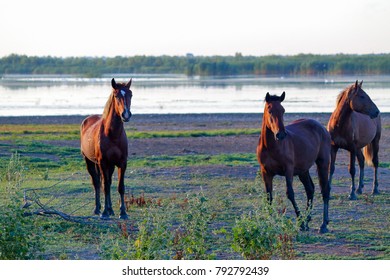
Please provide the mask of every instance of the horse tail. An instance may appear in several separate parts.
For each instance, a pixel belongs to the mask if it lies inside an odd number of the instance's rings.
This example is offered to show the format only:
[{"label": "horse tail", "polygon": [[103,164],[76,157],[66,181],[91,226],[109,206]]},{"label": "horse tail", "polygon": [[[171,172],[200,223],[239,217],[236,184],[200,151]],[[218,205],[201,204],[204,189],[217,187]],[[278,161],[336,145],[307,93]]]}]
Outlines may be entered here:
[{"label": "horse tail", "polygon": [[373,147],[372,143],[369,143],[368,145],[363,148],[363,152],[365,160],[366,163],[370,166],[374,166],[373,161],[372,163],[373,157]]}]

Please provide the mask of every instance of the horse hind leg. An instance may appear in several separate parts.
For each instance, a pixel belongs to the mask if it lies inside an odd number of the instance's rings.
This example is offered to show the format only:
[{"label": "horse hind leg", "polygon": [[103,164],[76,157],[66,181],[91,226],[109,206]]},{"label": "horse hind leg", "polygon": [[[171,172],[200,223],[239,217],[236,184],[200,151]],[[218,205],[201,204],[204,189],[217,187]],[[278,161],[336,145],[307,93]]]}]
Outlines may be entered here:
[{"label": "horse hind leg", "polygon": [[350,154],[350,158],[349,171],[351,178],[351,189],[349,197],[350,200],[356,200],[357,198],[355,190],[356,190],[355,181],[356,167],[355,169],[356,153],[353,151],[351,151]]},{"label": "horse hind leg", "polygon": [[356,191],[357,194],[362,194],[364,186],[364,163],[365,161],[363,153],[361,150],[358,150],[357,152],[357,156],[359,167],[359,183],[358,188]]},{"label": "horse hind leg", "polygon": [[330,167],[329,182],[329,186],[331,189],[332,183],[332,181],[333,175],[335,171],[335,163],[337,155],[338,149],[340,149],[336,146],[332,145],[331,148],[331,157]]},{"label": "horse hind leg", "polygon": [[128,216],[126,212],[126,208],[125,204],[124,195],[125,191],[124,178],[126,167],[127,166],[123,166],[123,167],[118,168],[118,177],[119,181],[118,186],[118,191],[120,195],[120,219],[128,219]]},{"label": "horse hind leg", "polygon": [[378,180],[378,173],[379,159],[378,155],[379,151],[379,143],[380,135],[377,135],[373,142],[372,141],[371,146],[372,150],[369,152],[372,152],[372,164],[374,167],[374,174],[373,187],[372,194],[375,194],[373,195],[379,194],[379,190],[378,185],[379,187]]},{"label": "horse hind leg", "polygon": [[327,233],[328,231],[327,224],[328,226],[329,220],[329,211],[330,189],[330,182],[328,176],[329,165],[329,161],[326,156],[316,161],[318,175],[319,183],[323,200],[323,221],[321,226],[319,230],[320,233]]},{"label": "horse hind leg", "polygon": [[87,165],[87,169],[91,177],[91,180],[94,187],[95,195],[95,208],[93,212],[94,214],[99,215],[101,210],[100,194],[101,188],[101,176],[100,171],[97,165],[85,157],[86,165]]}]

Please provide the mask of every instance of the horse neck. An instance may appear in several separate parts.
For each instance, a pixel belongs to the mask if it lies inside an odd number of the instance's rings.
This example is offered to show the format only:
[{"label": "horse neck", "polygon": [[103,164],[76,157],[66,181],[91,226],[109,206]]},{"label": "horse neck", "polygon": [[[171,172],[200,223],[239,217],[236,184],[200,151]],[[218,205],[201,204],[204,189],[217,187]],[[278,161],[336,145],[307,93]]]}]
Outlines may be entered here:
[{"label": "horse neck", "polygon": [[106,105],[103,115],[104,133],[105,135],[111,137],[109,138],[117,137],[117,138],[121,136],[121,132],[124,128],[123,123],[120,117],[116,114],[113,102],[114,102],[113,96],[110,96],[110,97]]},{"label": "horse neck", "polygon": [[332,122],[333,127],[337,127],[342,125],[346,123],[346,119],[347,120],[350,118],[353,111],[352,110],[349,103],[348,92],[346,92],[339,102],[333,115]]},{"label": "horse neck", "polygon": [[262,146],[268,148],[273,149],[271,148],[275,147],[276,141],[273,133],[271,129],[268,128],[266,118],[263,116],[265,116],[265,112],[263,115],[262,126],[262,128],[260,138],[260,140],[259,140]]}]

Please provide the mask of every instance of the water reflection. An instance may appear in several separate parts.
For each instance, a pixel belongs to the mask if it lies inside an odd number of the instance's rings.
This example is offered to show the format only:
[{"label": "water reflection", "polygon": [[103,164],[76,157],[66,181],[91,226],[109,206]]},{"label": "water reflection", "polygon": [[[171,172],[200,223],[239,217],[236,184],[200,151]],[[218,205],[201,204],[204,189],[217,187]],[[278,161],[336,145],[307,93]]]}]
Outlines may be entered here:
[{"label": "water reflection", "polygon": [[[133,114],[156,113],[257,113],[263,111],[263,101],[266,91],[276,95],[286,90],[286,100],[284,104],[287,112],[331,112],[334,107],[336,98],[340,91],[357,79],[353,77],[279,77],[239,76],[235,77],[187,77],[183,75],[115,75],[105,75],[100,78],[82,78],[73,76],[33,75],[17,75],[3,76],[0,82],[0,95],[2,100],[0,104],[0,116],[37,115],[71,115],[100,114],[110,93],[110,81],[113,76],[118,82],[133,77],[132,89],[134,94],[132,108]],[[390,112],[390,77],[384,76],[366,76],[358,78],[364,80],[363,87],[376,103],[382,112]]]}]

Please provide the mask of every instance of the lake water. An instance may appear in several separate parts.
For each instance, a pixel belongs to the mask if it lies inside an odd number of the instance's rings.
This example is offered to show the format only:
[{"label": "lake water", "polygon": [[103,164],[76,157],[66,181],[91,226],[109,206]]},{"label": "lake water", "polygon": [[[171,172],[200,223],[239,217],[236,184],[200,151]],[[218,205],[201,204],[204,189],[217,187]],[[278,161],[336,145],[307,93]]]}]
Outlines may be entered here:
[{"label": "lake water", "polygon": [[76,115],[101,114],[107,99],[111,91],[110,81],[113,76],[117,82],[126,82],[129,77],[133,78],[132,88],[133,93],[132,108],[132,114],[208,113],[257,113],[263,111],[265,93],[280,94],[285,90],[286,94],[284,105],[286,112],[333,112],[337,95],[346,87],[358,79],[364,79],[363,88],[371,97],[382,112],[390,112],[390,76],[328,77],[307,78],[303,77],[270,77],[242,76],[218,78],[211,77],[187,77],[183,75],[118,75],[114,74],[95,79],[64,76],[10,75],[3,76],[0,80],[0,116],[66,115]]}]

